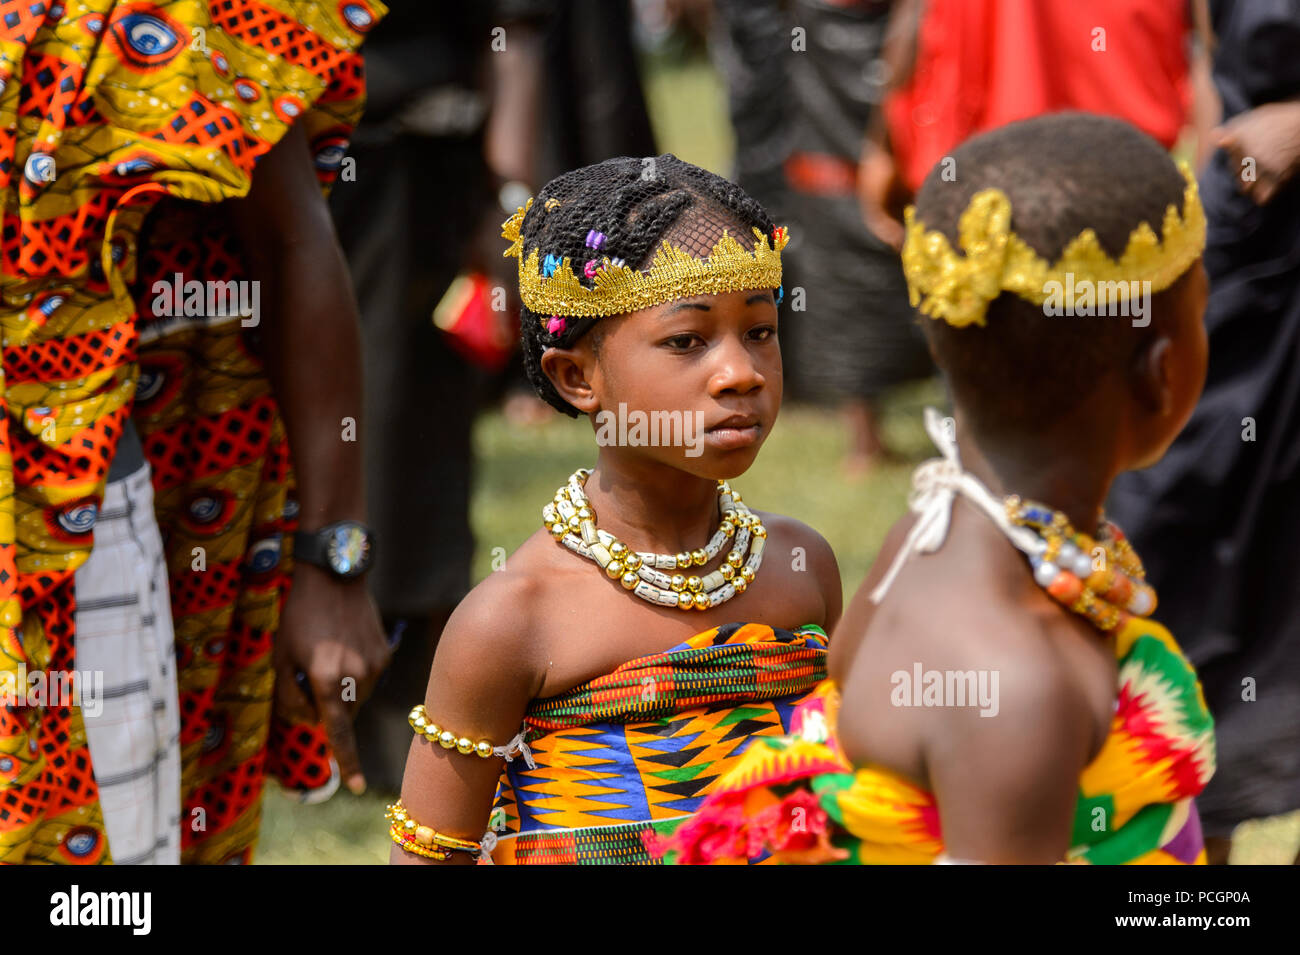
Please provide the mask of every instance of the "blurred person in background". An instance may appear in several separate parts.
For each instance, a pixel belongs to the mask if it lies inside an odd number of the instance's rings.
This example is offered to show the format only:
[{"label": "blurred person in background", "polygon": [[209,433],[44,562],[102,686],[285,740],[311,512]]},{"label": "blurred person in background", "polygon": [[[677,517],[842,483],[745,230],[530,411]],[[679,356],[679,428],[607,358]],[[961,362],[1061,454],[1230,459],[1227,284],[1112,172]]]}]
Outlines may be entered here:
[{"label": "blurred person in background", "polygon": [[[32,5],[6,15],[0,33],[16,81],[5,85],[4,173],[5,410],[0,480],[11,492],[0,544],[0,606],[5,607],[4,671],[103,673],[97,699],[7,701],[0,713],[0,861],[69,864],[168,861],[247,862],[256,839],[266,773],[303,792],[329,790],[341,776],[360,790],[344,681],[363,699],[386,661],[382,632],[363,582],[289,562],[289,534],[347,528],[356,572],[365,565],[360,443],[340,441],[339,420],[359,407],[355,308],[322,197],[363,99],[359,43],[384,9],[372,3],[224,3],[218,8],[106,1],[92,5]],[[93,638],[77,653],[77,624]]]},{"label": "blurred person in background", "polygon": [[[1203,150],[1213,123],[1213,91],[1208,72],[1208,13],[1205,0],[1096,0],[1090,4],[1040,3],[1033,0],[895,0],[887,30],[881,73],[888,86],[879,122],[873,122],[862,145],[859,183],[863,213],[874,233],[897,248],[902,242],[901,210],[910,201],[924,176],[959,144],[977,133],[1040,114],[1077,109],[1126,119],[1171,150],[1190,122]],[[949,177],[960,176],[960,170],[949,168]]]},{"label": "blurred person in background", "polygon": [[880,397],[901,383],[929,376],[933,370],[922,338],[912,319],[897,253],[866,227],[856,198],[857,164],[863,134],[876,115],[883,90],[881,50],[891,6],[889,0],[771,0],[759,3],[716,0],[718,60],[728,82],[737,145],[737,179],[794,222],[785,292],[792,298],[786,344],[791,389],[796,396],[843,409],[849,433],[847,472],[860,475],[889,455],[879,432]]},{"label": "blurred person in background", "polygon": [[1212,74],[1222,99],[1223,119],[1212,140],[1218,148],[1199,181],[1209,228],[1205,262],[1212,286],[1205,319],[1210,342],[1207,384],[1189,423],[1162,461],[1150,469],[1121,476],[1113,491],[1109,509],[1129,533],[1161,588],[1160,618],[1174,628],[1198,670],[1218,731],[1218,771],[1198,800],[1211,863],[1228,862],[1234,828],[1243,821],[1300,810],[1300,590],[1294,585],[1294,543],[1300,536],[1300,236],[1300,60],[1300,1],[1261,0],[1249,3],[1211,3],[1216,44]]}]

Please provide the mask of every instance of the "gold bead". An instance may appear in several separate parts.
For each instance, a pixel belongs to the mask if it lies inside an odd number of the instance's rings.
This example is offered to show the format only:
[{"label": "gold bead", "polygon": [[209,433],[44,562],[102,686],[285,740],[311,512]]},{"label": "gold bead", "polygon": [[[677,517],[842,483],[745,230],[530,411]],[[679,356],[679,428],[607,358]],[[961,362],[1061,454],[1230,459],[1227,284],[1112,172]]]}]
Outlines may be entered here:
[{"label": "gold bead", "polygon": [[568,528],[562,523],[556,522],[550,526],[549,531],[552,537],[557,540],[560,540],[565,537],[568,532]]},{"label": "gold bead", "polygon": [[628,570],[634,571],[638,570],[642,567],[643,561],[639,554],[630,551],[623,559],[624,566]]},{"label": "gold bead", "polygon": [[742,503],[742,496],[740,492],[732,490],[731,495],[733,503]]},{"label": "gold bead", "polygon": [[691,554],[693,561],[696,566],[704,566],[708,561],[708,555],[704,549],[695,549]]},{"label": "gold bead", "polygon": [[744,579],[747,584],[752,583],[755,577],[755,572],[750,566],[743,566],[739,572],[742,579]]},{"label": "gold bead", "polygon": [[594,513],[592,509],[584,505],[583,507],[579,508],[576,516],[581,520],[590,520],[594,519]]},{"label": "gold bead", "polygon": [[618,578],[623,574],[625,569],[622,561],[618,560],[611,560],[605,567],[605,571],[608,577],[612,579]]},{"label": "gold bead", "polygon": [[474,750],[477,755],[482,758],[490,758],[493,754],[493,747],[490,741],[486,740],[482,740],[475,744]]},{"label": "gold bead", "polygon": [[464,755],[470,754],[474,748],[474,742],[466,737],[460,737],[456,742],[456,748],[458,752]]},{"label": "gold bead", "polygon": [[558,489],[554,497],[554,503],[558,504],[563,502],[567,502],[569,496],[567,487]]},{"label": "gold bead", "polygon": [[767,534],[766,528],[760,523],[756,522],[753,527],[752,532],[753,537],[758,538],[766,538]]},{"label": "gold bead", "polygon": [[737,594],[743,594],[747,588],[748,582],[742,577],[735,577],[731,582]]},{"label": "gold bead", "polygon": [[445,749],[450,749],[455,747],[457,737],[449,730],[444,730],[439,734],[438,739],[439,744]]},{"label": "gold bead", "polygon": [[422,733],[424,728],[427,724],[426,718],[422,715],[420,715],[411,720],[411,724],[414,730]]},{"label": "gold bead", "polygon": [[624,588],[630,591],[635,589],[639,581],[639,575],[633,571],[626,571],[621,578],[621,583]]},{"label": "gold bead", "polygon": [[418,705],[412,709],[408,715],[408,721],[412,721],[425,715],[423,705]]},{"label": "gold bead", "polygon": [[722,520],[725,522],[729,522],[734,524],[738,513],[733,509],[727,509],[722,514]]},{"label": "gold bead", "polygon": [[673,591],[679,593],[684,590],[686,583],[686,577],[680,574],[676,574],[671,577],[670,586]]},{"label": "gold bead", "polygon": [[719,528],[728,538],[734,536],[736,529],[734,523],[729,520],[725,520],[720,523]]},{"label": "gold bead", "polygon": [[687,593],[678,593],[677,597],[678,607],[684,610],[688,610],[692,608],[694,603],[694,595]]},{"label": "gold bead", "polygon": [[718,568],[724,580],[730,581],[735,576],[735,568],[728,563],[724,563]]},{"label": "gold bead", "polygon": [[710,600],[707,594],[696,592],[693,597],[694,605],[696,610],[706,610],[710,608]]},{"label": "gold bead", "polygon": [[580,521],[579,516],[575,515],[570,517],[567,523],[570,530],[577,532],[580,530]]},{"label": "gold bead", "polygon": [[443,729],[437,723],[428,723],[423,731],[426,738],[431,742],[437,741]]},{"label": "gold bead", "polygon": [[413,832],[417,830],[418,825],[414,819],[410,819],[408,818],[403,821],[402,825],[405,830]]},{"label": "gold bead", "polygon": [[700,577],[692,575],[686,579],[686,589],[693,593],[699,593],[702,589],[702,581]]},{"label": "gold bead", "polygon": [[692,559],[689,552],[681,552],[675,555],[675,561],[677,568],[685,568],[691,565]]},{"label": "gold bead", "polygon": [[434,831],[431,827],[425,826],[418,826],[415,831],[415,839],[417,843],[426,846],[432,845],[434,840]]},{"label": "gold bead", "polygon": [[615,557],[622,559],[627,554],[628,550],[627,545],[620,541],[616,540],[609,545],[610,553]]},{"label": "gold bead", "polygon": [[740,568],[744,561],[743,555],[739,551],[733,550],[727,554],[727,563],[734,568]]}]

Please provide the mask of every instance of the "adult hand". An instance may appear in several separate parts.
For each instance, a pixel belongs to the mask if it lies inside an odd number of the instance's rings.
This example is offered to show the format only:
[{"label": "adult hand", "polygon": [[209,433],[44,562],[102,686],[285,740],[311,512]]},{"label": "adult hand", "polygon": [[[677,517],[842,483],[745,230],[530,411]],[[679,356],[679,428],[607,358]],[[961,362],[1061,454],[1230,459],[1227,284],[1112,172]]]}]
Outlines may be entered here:
[{"label": "adult hand", "polygon": [[1261,206],[1269,202],[1290,180],[1300,165],[1300,101],[1290,100],[1265,104],[1238,115],[1214,131],[1216,144],[1227,151],[1231,165],[1238,173],[1240,191]]},{"label": "adult hand", "polygon": [[876,237],[897,251],[901,249],[904,237],[903,224],[890,211],[898,187],[896,165],[892,155],[869,136],[864,142],[858,169],[858,196],[860,208],[865,225]]},{"label": "adult hand", "polygon": [[[315,566],[299,564],[294,567],[294,581],[283,610],[273,652],[276,681],[275,697],[277,713],[293,722],[320,722],[325,728],[346,786],[357,795],[366,789],[351,723],[357,707],[365,700],[392,657],[377,609],[363,579],[340,581]],[[299,670],[306,675],[311,695],[310,700],[294,678]]]}]

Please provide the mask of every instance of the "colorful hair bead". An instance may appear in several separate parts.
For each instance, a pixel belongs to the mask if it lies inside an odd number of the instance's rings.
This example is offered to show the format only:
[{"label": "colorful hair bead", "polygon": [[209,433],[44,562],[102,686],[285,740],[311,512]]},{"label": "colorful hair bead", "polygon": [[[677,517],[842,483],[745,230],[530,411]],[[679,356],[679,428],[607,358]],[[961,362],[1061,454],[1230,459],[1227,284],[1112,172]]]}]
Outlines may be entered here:
[{"label": "colorful hair bead", "polygon": [[783,285],[781,285],[776,289],[775,296],[775,304],[779,306],[783,302],[784,294]]},{"label": "colorful hair bead", "polygon": [[583,271],[585,276],[589,279],[593,279],[599,270],[599,266],[597,260],[590,260],[585,263]]},{"label": "colorful hair bead", "polygon": [[586,246],[598,250],[604,246],[606,239],[605,234],[593,229],[588,232],[585,242]]},{"label": "colorful hair bead", "polygon": [[542,272],[545,277],[549,278],[562,263],[561,258],[551,254],[547,254],[544,259],[542,268]]},{"label": "colorful hair bead", "polygon": [[564,317],[557,315],[552,315],[547,324],[547,332],[552,335],[557,335],[562,333],[567,325]]}]

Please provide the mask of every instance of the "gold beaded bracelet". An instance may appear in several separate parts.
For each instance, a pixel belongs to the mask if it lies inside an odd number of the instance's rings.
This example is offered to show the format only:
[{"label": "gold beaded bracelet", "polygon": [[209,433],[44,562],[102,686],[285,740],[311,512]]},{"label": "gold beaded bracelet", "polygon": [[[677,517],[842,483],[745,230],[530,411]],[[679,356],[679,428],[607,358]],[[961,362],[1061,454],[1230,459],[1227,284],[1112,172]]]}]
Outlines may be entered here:
[{"label": "gold beaded bracelet", "polygon": [[445,835],[428,826],[422,825],[412,819],[400,800],[387,807],[386,816],[391,822],[390,837],[403,850],[422,857],[440,861],[448,859],[453,851],[463,851],[477,856],[481,850],[480,842]]},{"label": "gold beaded bracelet", "polygon": [[414,707],[408,715],[408,722],[416,734],[421,735],[431,742],[437,742],[445,749],[456,749],[459,753],[467,755],[473,753],[485,759],[493,756],[496,748],[489,740],[481,740],[476,743],[467,737],[457,737],[455,733],[429,720],[424,705],[420,704]]}]

